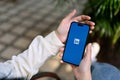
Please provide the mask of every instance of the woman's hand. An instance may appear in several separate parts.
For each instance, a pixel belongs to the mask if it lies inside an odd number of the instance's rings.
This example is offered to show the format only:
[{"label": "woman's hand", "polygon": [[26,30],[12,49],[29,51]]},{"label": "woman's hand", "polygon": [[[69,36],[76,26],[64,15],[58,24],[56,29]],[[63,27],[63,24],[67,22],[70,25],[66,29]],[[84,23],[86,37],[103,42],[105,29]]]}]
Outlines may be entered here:
[{"label": "woman's hand", "polygon": [[74,10],[66,16],[61,22],[59,26],[56,31],[56,33],[58,37],[61,41],[62,42],[64,43],[66,40],[70,26],[71,22],[73,22],[73,21],[87,24],[90,26],[90,33],[94,28],[95,23],[91,21],[88,21],[92,18],[91,17],[86,15],[82,15],[75,17],[74,17],[76,13],[76,10]]},{"label": "woman's hand", "polygon": [[91,44],[88,44],[86,49],[86,53],[85,51],[84,56],[79,66],[76,66],[72,65],[73,71],[75,76],[77,80],[92,80],[90,68],[91,66]]},{"label": "woman's hand", "polygon": [[[89,43],[86,48],[86,50],[84,54],[83,58],[80,63],[79,66],[71,65],[73,69],[73,72],[77,80],[92,80],[90,68],[91,66],[91,43]],[[63,53],[64,49],[65,48],[61,48],[60,51],[62,53]],[[63,54],[60,54],[61,59]],[[63,63],[62,59],[61,62],[62,63]],[[73,52],[73,54],[74,54],[74,53]]]}]

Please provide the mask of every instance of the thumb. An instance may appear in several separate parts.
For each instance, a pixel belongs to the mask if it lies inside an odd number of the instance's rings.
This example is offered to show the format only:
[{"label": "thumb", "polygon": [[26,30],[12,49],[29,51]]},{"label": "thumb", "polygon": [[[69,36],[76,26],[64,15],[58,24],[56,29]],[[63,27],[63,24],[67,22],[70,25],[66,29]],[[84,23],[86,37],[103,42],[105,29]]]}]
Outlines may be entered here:
[{"label": "thumb", "polygon": [[91,63],[91,52],[92,52],[91,48],[91,44],[90,42],[87,46],[84,56],[84,58],[87,62]]},{"label": "thumb", "polygon": [[76,9],[73,9],[75,10],[71,10],[73,11],[67,15],[66,18],[67,19],[71,19],[74,15],[75,17],[76,11]]}]

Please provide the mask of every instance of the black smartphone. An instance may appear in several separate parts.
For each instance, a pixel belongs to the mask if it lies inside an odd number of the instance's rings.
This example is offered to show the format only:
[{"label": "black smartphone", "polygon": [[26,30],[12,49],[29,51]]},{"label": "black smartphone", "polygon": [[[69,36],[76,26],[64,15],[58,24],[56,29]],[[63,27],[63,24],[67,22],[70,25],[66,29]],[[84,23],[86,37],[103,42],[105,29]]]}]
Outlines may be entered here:
[{"label": "black smartphone", "polygon": [[68,36],[66,41],[65,48],[63,54],[62,60],[65,62],[78,66],[80,63],[83,57],[86,44],[87,39],[89,32],[90,28],[89,25],[76,22],[72,22],[70,26],[69,33],[68,31]]}]

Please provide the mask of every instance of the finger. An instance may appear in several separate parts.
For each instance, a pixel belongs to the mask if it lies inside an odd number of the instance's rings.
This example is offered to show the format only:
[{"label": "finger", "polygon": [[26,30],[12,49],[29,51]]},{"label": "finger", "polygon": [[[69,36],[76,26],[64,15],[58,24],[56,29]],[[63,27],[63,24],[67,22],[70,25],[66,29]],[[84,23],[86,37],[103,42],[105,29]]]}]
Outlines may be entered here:
[{"label": "finger", "polygon": [[94,26],[90,26],[90,29],[93,30],[94,30],[95,27]]},{"label": "finger", "polygon": [[89,32],[91,35],[92,31],[92,30],[90,30]]},{"label": "finger", "polygon": [[81,21],[90,20],[91,18],[91,17],[86,15],[82,15],[77,17],[76,18],[75,16],[74,21],[80,22]]},{"label": "finger", "polygon": [[64,51],[64,47],[62,47],[62,49],[61,47],[59,51],[62,52]]},{"label": "finger", "polygon": [[73,69],[77,67],[75,65],[71,65],[71,66]]},{"label": "finger", "polygon": [[88,62],[91,62],[91,44],[90,42],[87,46],[86,51],[84,55],[84,59]]},{"label": "finger", "polygon": [[76,12],[75,8],[73,11],[66,16],[66,19],[70,19],[69,20],[73,17],[75,16]]},{"label": "finger", "polygon": [[60,63],[64,63],[64,61],[62,60],[60,60]]},{"label": "finger", "polygon": [[80,21],[80,23],[87,24],[91,26],[95,26],[95,22],[91,21]]},{"label": "finger", "polygon": [[93,21],[84,21],[79,23],[88,24],[90,26],[90,30],[94,30],[95,26],[94,28],[95,24]]},{"label": "finger", "polygon": [[90,25],[91,26],[95,26],[95,23],[92,21],[86,21],[83,23]]},{"label": "finger", "polygon": [[59,54],[59,57],[62,58],[63,54],[61,54],[63,53]]}]

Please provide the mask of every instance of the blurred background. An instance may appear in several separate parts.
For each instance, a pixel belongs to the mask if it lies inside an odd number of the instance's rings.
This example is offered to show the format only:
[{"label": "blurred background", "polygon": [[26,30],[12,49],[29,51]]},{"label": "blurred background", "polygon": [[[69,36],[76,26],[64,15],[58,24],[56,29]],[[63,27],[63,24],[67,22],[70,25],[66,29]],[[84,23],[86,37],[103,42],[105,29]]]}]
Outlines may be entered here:
[{"label": "blurred background", "polygon": [[[41,35],[45,36],[46,35],[50,32],[57,28],[61,20],[70,12],[74,9],[78,10],[76,15],[85,14],[91,16],[93,21],[96,22],[95,30],[93,32],[88,38],[88,42],[95,42],[99,44],[100,46],[100,51],[97,57],[99,62],[106,62],[114,65],[120,69],[120,18],[120,0],[0,0],[0,62],[3,62],[10,59],[13,55],[17,55],[24,51],[28,47],[31,42],[37,35]],[[46,63],[40,68],[40,72],[54,72],[60,76],[62,80],[74,80],[74,76],[72,72],[71,66],[67,64],[60,64],[60,58],[57,56],[53,57],[46,61]],[[43,79],[46,80],[52,80],[50,79]]]}]

